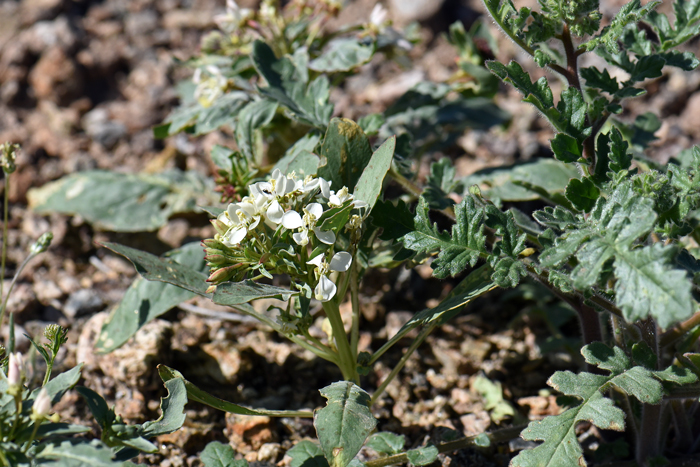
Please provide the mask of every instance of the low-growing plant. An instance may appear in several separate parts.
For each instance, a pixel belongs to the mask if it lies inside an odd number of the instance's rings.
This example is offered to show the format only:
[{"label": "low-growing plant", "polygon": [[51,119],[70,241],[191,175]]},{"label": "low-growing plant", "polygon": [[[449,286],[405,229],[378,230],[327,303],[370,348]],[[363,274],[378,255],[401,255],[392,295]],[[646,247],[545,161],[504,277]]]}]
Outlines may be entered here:
[{"label": "low-growing plant", "polygon": [[[164,258],[114,243],[104,245],[131,260],[145,279],[171,285],[135,284],[125,298],[127,312],[115,311],[97,346],[106,352],[126,341],[143,323],[196,294],[252,317],[338,367],[344,379],[320,390],[328,405],[314,412],[253,409],[223,401],[206,393],[174,369],[159,366],[163,381],[182,381],[190,399],[236,414],[313,417],[320,445],[305,440],[289,451],[292,466],[323,465],[338,467],[362,464],[355,457],[365,443],[384,456],[364,463],[371,467],[407,462],[420,466],[434,462],[438,454],[470,446],[483,449],[516,436],[542,443],[513,457],[512,466],[556,466],[587,465],[575,428],[584,421],[602,430],[625,431],[624,440],[612,444],[639,465],[654,465],[698,453],[700,433],[692,422],[700,392],[700,356],[698,352],[700,273],[700,147],[688,149],[665,164],[644,160],[644,150],[660,125],[653,114],[643,114],[630,124],[618,119],[626,99],[642,96],[644,80],[661,77],[665,66],[694,70],[699,63],[693,54],[675,49],[700,32],[700,3],[696,0],[676,0],[674,22],[654,10],[659,2],[625,4],[604,28],[598,1],[539,2],[540,10],[516,9],[511,0],[486,0],[485,6],[500,29],[549,73],[562,80],[557,96],[545,76],[534,82],[518,62],[484,61],[475,43],[489,37],[481,23],[468,32],[455,24],[450,37],[460,52],[460,72],[448,83],[421,83],[381,113],[355,121],[331,117],[329,76],[348,75],[380,49],[381,23],[341,46],[306,19],[305,34],[293,34],[297,25],[265,2],[259,13],[244,12],[231,3],[229,15],[238,27],[209,39],[213,55],[226,57],[220,76],[210,69],[208,81],[202,81],[212,53],[192,61],[206,67],[196,75],[198,101],[188,100],[155,132],[160,135],[190,128],[196,135],[212,128],[202,125],[202,111],[238,91],[243,102],[221,111],[227,125],[232,125],[238,151],[216,147],[211,156],[220,169],[218,184],[228,205],[207,207],[217,234],[203,241],[206,257],[190,244]],[[575,311],[580,319],[586,372],[556,371],[547,383],[560,394],[562,413],[522,426],[406,451],[402,437],[389,433],[372,433],[377,423],[370,408],[428,335],[479,296],[534,280]],[[458,179],[448,158],[433,163],[425,187],[418,184],[411,166],[415,158],[451,141],[468,126],[484,128],[507,121],[489,98],[497,91],[494,76],[515,87],[555,130],[550,147],[555,158]],[[410,267],[428,260],[436,278],[460,277],[460,282],[439,305],[418,313],[374,353],[359,352],[361,279],[373,268]],[[371,394],[362,389],[362,376],[393,346],[414,329],[421,329],[398,363]],[[238,465],[233,448],[214,442],[201,454],[204,465]],[[137,324],[131,309],[152,290],[158,286],[163,298]],[[309,334],[313,304],[319,302],[327,321],[324,339]],[[527,211],[502,208],[502,201],[540,200],[544,208]],[[599,55],[610,68],[580,67],[580,58],[589,52]],[[248,304],[263,297],[281,300],[279,307],[262,312]],[[441,230],[431,217],[431,208],[454,222],[450,230]],[[351,305],[350,332],[346,332],[339,306],[347,299]],[[384,189],[391,179],[406,192],[394,198]],[[355,56],[346,68],[317,66],[319,62],[332,63]],[[373,52],[357,59],[365,40]],[[300,3],[290,2],[293,11],[308,12]]]},{"label": "low-growing plant", "polygon": [[[161,401],[162,416],[157,420],[138,425],[128,425],[107,404],[103,397],[88,388],[79,386],[75,389],[85,400],[102,432],[101,439],[93,439],[83,436],[92,431],[93,427],[63,422],[58,413],[52,413],[52,408],[80,381],[83,362],[51,378],[59,351],[67,341],[67,330],[56,324],[47,325],[43,333],[48,342],[43,344],[25,334],[34,349],[44,360],[46,368],[40,383],[29,377],[27,358],[15,350],[15,336],[14,313],[9,312],[7,349],[0,344],[0,467],[67,466],[85,467],[104,466],[125,467],[138,465],[128,460],[142,452],[153,453],[159,449],[147,439],[176,431],[185,421],[184,409],[187,399],[185,384],[179,379],[166,384],[169,395]],[[4,278],[7,257],[9,185],[16,168],[15,160],[20,147],[16,144],[4,143],[0,148],[0,163],[4,176],[3,242],[0,265],[0,278]],[[3,281],[0,279],[0,298],[4,297],[0,306],[0,328],[3,324],[9,299],[18,278],[31,259],[47,250],[53,238],[52,233],[46,232],[31,246],[25,260],[18,266],[7,290],[3,292]]]}]

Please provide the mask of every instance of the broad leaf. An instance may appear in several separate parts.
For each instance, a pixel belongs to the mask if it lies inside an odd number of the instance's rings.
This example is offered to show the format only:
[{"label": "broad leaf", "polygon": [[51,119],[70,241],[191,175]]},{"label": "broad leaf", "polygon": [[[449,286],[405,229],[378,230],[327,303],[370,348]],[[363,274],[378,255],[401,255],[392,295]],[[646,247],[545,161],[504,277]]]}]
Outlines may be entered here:
[{"label": "broad leaf", "polygon": [[114,461],[112,451],[98,440],[93,440],[89,444],[79,439],[73,439],[43,444],[41,450],[36,454],[36,458],[40,461],[40,465],[50,467],[120,467],[123,465],[121,461]]},{"label": "broad leaf", "polygon": [[182,374],[175,370],[163,365],[158,365],[158,371],[161,378],[165,383],[173,379],[178,379],[183,380],[189,399],[226,412],[242,415],[260,415],[276,417],[312,417],[313,413],[302,411],[269,410],[261,409],[251,409],[229,402],[222,400],[211,395],[200,389],[190,382],[185,379]]},{"label": "broad leaf", "polygon": [[286,151],[284,156],[276,163],[272,171],[279,169],[282,173],[287,174],[294,172],[302,179],[307,176],[316,174],[319,161],[319,157],[313,153],[321,138],[320,134],[315,131],[307,134]]},{"label": "broad leaf", "polygon": [[327,49],[322,52],[317,58],[309,62],[309,68],[315,71],[329,73],[344,71],[349,71],[365,63],[371,59],[375,50],[375,44],[370,41],[359,41],[354,38],[338,38],[329,43]]},{"label": "broad leaf", "polygon": [[102,229],[123,232],[152,231],[164,225],[172,214],[187,212],[195,212],[197,204],[213,204],[215,197],[209,182],[197,172],[185,172],[173,170],[154,175],[140,174],[128,174],[96,170],[77,173],[29,191],[28,196],[30,207],[38,213],[57,212],[67,214],[79,215],[89,222]]},{"label": "broad leaf", "polygon": [[240,151],[250,160],[257,160],[256,141],[255,135],[257,130],[269,124],[275,115],[278,107],[278,102],[266,99],[250,102],[242,109],[238,115],[238,120],[235,133],[236,137],[236,142]]},{"label": "broad leaf", "polygon": [[[152,281],[138,277],[127,290],[118,306],[110,315],[107,321],[103,325],[96,346],[98,352],[109,352],[121,346],[139,330],[144,325],[181,303],[197,295],[182,288],[162,282]],[[164,256],[205,275],[208,271],[200,243],[190,243],[181,248],[168,253]]]},{"label": "broad leaf", "polygon": [[230,445],[221,443],[217,441],[209,442],[200,455],[200,459],[205,467],[248,467],[248,463],[245,459],[235,460],[235,451]]},{"label": "broad leaf", "polygon": [[367,440],[366,445],[381,454],[392,455],[400,453],[404,449],[405,441],[406,441],[404,436],[388,432],[380,432],[372,435]]},{"label": "broad leaf", "polygon": [[416,466],[423,466],[431,464],[437,459],[438,451],[437,447],[431,445],[415,449],[413,449],[406,452],[408,459],[410,463]]},{"label": "broad leaf", "polygon": [[341,381],[332,384],[320,390],[321,395],[327,399],[327,405],[314,413],[314,424],[323,452],[331,467],[346,467],[360,450],[368,436],[375,427],[377,423],[369,408],[370,396],[363,390],[351,382]]},{"label": "broad leaf", "polygon": [[332,182],[332,188],[337,191],[345,185],[351,193],[372,157],[372,151],[368,138],[357,124],[350,119],[333,118],[329,125],[320,151],[321,161],[318,168],[318,175]]},{"label": "broad leaf", "polygon": [[317,443],[307,440],[302,440],[296,444],[286,453],[291,457],[290,467],[328,467],[329,465],[320,447]]},{"label": "broad leaf", "polygon": [[368,206],[368,210],[371,210],[376,202],[382,189],[384,179],[391,166],[392,161],[396,144],[396,138],[392,137],[381,145],[373,154],[369,162],[363,171],[361,176],[356,185],[353,195],[355,199],[366,202]]}]

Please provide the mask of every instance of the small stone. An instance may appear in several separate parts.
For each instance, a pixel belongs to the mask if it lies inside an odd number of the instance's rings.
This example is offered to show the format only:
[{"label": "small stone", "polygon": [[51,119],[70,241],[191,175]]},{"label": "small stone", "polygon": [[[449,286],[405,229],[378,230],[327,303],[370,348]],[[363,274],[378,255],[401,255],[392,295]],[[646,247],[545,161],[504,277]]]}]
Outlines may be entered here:
[{"label": "small stone", "polygon": [[63,293],[62,291],[56,283],[50,280],[39,280],[33,284],[33,289],[36,295],[38,300],[43,304],[48,304],[52,301],[62,297]]},{"label": "small stone", "polygon": [[276,462],[277,458],[278,458],[281,451],[281,447],[279,443],[264,443],[260,448],[257,453],[257,461],[261,462],[265,461],[272,462]]},{"label": "small stone", "polygon": [[102,297],[98,292],[92,289],[82,289],[75,292],[71,293],[63,309],[64,314],[69,318],[74,318],[92,313],[99,310],[104,304]]},{"label": "small stone", "polygon": [[201,345],[202,352],[206,354],[206,357],[201,359],[208,375],[221,384],[233,384],[237,379],[237,374],[240,369],[241,363],[241,358],[240,353],[230,341],[218,341]]},{"label": "small stone", "polygon": [[[7,313],[29,314],[36,310],[38,303],[37,298],[30,284],[24,283],[16,283],[7,301]],[[6,294],[9,289],[10,281],[5,281],[3,289]]]},{"label": "small stone", "polygon": [[53,46],[45,50],[37,63],[29,74],[29,81],[38,99],[47,99],[57,103],[66,103],[73,99],[83,87],[82,75],[78,71],[72,59],[64,52],[60,46]]},{"label": "small stone", "polygon": [[277,441],[277,435],[274,429],[274,422],[269,416],[252,416],[232,414],[227,414],[226,419],[227,429],[227,433],[233,445],[238,446],[239,453],[247,453],[251,451],[258,451],[265,443],[272,443]]}]

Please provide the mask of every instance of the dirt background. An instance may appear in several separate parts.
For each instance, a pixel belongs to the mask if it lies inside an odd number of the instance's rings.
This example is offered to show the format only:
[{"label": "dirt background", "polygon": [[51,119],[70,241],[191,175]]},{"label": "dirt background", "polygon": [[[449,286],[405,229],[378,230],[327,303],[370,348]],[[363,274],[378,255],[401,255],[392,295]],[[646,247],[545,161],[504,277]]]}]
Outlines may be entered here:
[{"label": "dirt background", "polygon": [[[212,17],[225,9],[222,0],[7,0],[0,2],[0,140],[23,144],[11,187],[6,287],[33,240],[49,229],[56,235],[50,250],[33,261],[23,273],[7,308],[16,314],[17,335],[40,336],[45,325],[56,321],[70,331],[58,371],[84,361],[82,384],[102,394],[128,422],[157,419],[158,399],[166,394],[154,368],[159,362],[176,368],[201,387],[230,401],[266,408],[316,408],[324,402],[316,390],[340,378],[339,372],[246,318],[234,323],[208,319],[182,309],[212,308],[211,304],[193,301],[150,323],[124,347],[108,355],[96,355],[92,347],[102,323],[136,275],[129,262],[95,245],[95,241],[116,241],[160,253],[191,240],[212,236],[205,216],[173,219],[158,232],[128,235],[98,232],[78,218],[59,215],[39,216],[27,209],[27,190],[74,172],[96,168],[131,172],[160,170],[174,166],[213,173],[207,152],[215,144],[233,144],[230,134],[222,130],[197,139],[180,135],[161,141],[153,140],[152,130],[177,103],[174,84],[192,73],[175,62],[196,55],[202,35],[215,27]],[[555,370],[580,368],[576,351],[577,323],[539,288],[529,286],[478,300],[450,324],[435,332],[417,351],[374,408],[381,429],[405,434],[408,448],[443,439],[446,428],[470,435],[558,413],[554,398],[546,389],[546,380]],[[456,53],[443,36],[451,22],[461,19],[468,28],[483,12],[483,5],[473,0],[450,0],[429,2],[396,0],[391,14],[398,26],[419,19],[424,40],[410,53],[414,63],[408,70],[378,57],[332,96],[337,115],[354,118],[382,109],[413,85],[423,80],[444,81],[456,70]],[[197,466],[197,455],[209,440],[229,441],[245,459],[266,464],[287,464],[284,452],[298,440],[315,435],[311,421],[227,415],[190,402],[184,429],[157,440],[162,452],[136,459],[153,466]],[[549,156],[550,129],[530,106],[521,103],[518,93],[504,87],[496,101],[515,117],[507,129],[466,132],[456,147],[430,157],[451,156],[461,176],[489,166]],[[418,310],[437,304],[455,283],[430,280],[430,267],[425,265],[416,269],[374,273],[363,283],[362,310],[365,321],[360,345],[375,350]],[[670,70],[661,78],[648,83],[649,94],[628,107],[622,117],[629,121],[646,110],[657,113],[664,123],[648,156],[661,162],[700,141],[700,74]],[[439,457],[443,465],[504,466],[515,451],[528,445],[520,439],[486,452],[471,450]],[[517,415],[497,421],[472,383],[479,373],[502,383],[504,398]],[[56,409],[65,419],[95,425],[78,395],[70,392]],[[380,360],[362,384],[371,391],[399,359],[410,338]],[[375,0],[358,0],[349,4],[335,24],[366,21]],[[500,43],[499,60],[506,61],[517,56],[536,77],[540,71],[494,31]],[[593,427],[579,427],[587,449],[594,449],[599,435]],[[571,343],[543,353],[554,337]],[[603,4],[603,12],[610,17],[620,5],[616,2]],[[18,349],[26,353],[29,341],[20,337]],[[421,162],[424,175],[431,159]]]}]

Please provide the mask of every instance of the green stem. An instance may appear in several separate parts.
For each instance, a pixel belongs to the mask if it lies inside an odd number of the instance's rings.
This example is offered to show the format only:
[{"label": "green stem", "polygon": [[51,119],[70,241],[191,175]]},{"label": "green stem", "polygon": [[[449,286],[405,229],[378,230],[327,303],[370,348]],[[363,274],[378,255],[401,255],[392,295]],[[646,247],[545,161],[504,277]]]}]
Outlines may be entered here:
[{"label": "green stem", "polygon": [[23,453],[26,453],[31,446],[31,444],[35,438],[38,430],[40,426],[43,421],[43,417],[42,419],[38,420],[35,421],[32,433],[28,440],[26,442],[22,450]]},{"label": "green stem", "polygon": [[47,366],[44,378],[42,383],[42,387],[43,387],[49,382],[55,360],[55,355],[53,355],[50,362],[47,362]]},{"label": "green stem", "polygon": [[[0,300],[2,300],[5,274],[6,260],[8,237],[9,202],[10,174],[4,172],[5,184],[3,192],[3,199],[4,197],[3,208],[2,251],[0,259]],[[2,325],[2,320],[0,317],[0,329]]]},{"label": "green stem", "polygon": [[352,318],[351,341],[350,345],[352,354],[358,356],[359,327],[360,319],[359,290],[359,282],[357,270],[357,261],[353,261],[350,273],[351,304],[352,306]]},{"label": "green stem", "polygon": [[[34,254],[30,254],[19,267],[8,288],[7,293],[3,301],[2,306],[0,312],[0,327],[1,329],[3,324],[9,297],[21,273],[24,268],[33,257],[37,255]],[[4,246],[6,242],[3,242],[3,248]],[[4,253],[3,256],[4,259]]]},{"label": "green stem", "polygon": [[375,403],[378,398],[385,390],[390,383],[397,375],[405,365],[412,354],[423,342],[436,326],[434,323],[425,327],[407,350],[398,363],[384,380],[374,393],[371,398],[370,406]]},{"label": "green stem", "polygon": [[334,299],[323,303],[323,307],[331,325],[339,358],[339,366],[345,380],[353,382],[359,385],[359,375],[357,372],[357,366],[356,355],[353,355],[347,337],[342,320],[338,304]]},{"label": "green stem", "polygon": [[[438,445],[437,448],[439,453],[451,452],[470,447],[477,447],[481,445],[480,441],[486,436],[491,444],[497,444],[505,442],[517,437],[526,425],[511,427],[495,431],[492,433],[484,433],[479,435],[467,437]],[[365,467],[382,467],[399,464],[403,464],[408,462],[408,457],[406,453],[402,453],[369,461],[365,463]]]}]

